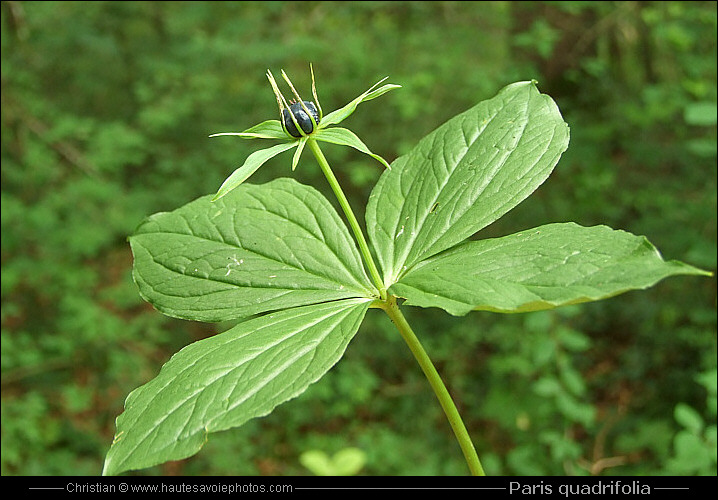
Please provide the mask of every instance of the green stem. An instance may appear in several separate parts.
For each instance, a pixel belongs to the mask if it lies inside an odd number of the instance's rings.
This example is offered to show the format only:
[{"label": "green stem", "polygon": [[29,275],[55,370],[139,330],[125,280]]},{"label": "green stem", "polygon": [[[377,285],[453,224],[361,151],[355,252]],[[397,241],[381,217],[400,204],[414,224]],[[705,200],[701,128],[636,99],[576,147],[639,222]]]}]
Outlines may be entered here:
[{"label": "green stem", "polygon": [[316,158],[345,214],[357,240],[360,251],[380,294],[381,299],[373,303],[382,308],[392,320],[407,344],[422,369],[447,417],[461,448],[472,475],[485,476],[484,472],[475,449],[459,413],[449,393],[436,369],[400,310],[393,295],[389,295],[378,271],[361,228],[339,184],[315,139],[309,137],[306,143]]},{"label": "green stem", "polygon": [[307,144],[317,160],[345,214],[357,240],[360,251],[383,301],[387,301],[387,292],[372,256],[362,230],[340,185],[315,139],[308,137]]},{"label": "green stem", "polygon": [[394,296],[390,296],[389,300],[385,304],[384,309],[401,334],[416,359],[429,382],[450,424],[463,453],[472,475],[477,476],[486,476],[467,430],[451,397],[435,367],[398,306]]}]

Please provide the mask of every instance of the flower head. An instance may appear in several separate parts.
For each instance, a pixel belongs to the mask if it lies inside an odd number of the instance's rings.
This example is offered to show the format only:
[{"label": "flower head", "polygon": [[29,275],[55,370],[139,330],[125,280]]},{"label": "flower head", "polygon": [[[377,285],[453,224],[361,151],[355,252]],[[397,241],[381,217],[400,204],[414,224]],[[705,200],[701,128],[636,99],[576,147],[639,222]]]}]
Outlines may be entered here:
[{"label": "flower head", "polygon": [[314,102],[303,100],[292,84],[286,73],[282,69],[282,76],[289,86],[296,100],[291,100],[289,105],[278,87],[274,78],[270,70],[267,71],[267,77],[271,85],[276,97],[284,130],[291,136],[296,138],[300,138],[310,134],[316,130],[317,126],[321,119],[321,107],[316,92],[316,88],[313,68],[310,64],[310,68],[312,79],[312,90],[314,98]]},{"label": "flower head", "polygon": [[377,97],[401,85],[387,84],[380,86],[388,77],[383,79],[346,105],[324,116],[317,94],[313,68],[310,64],[313,101],[303,100],[286,74],[282,69],[281,74],[291,91],[294,98],[287,101],[281,92],[271,71],[267,70],[267,76],[278,103],[280,120],[269,120],[258,124],[242,132],[230,132],[213,134],[209,137],[232,135],[247,139],[263,138],[284,141],[279,144],[253,153],[245,160],[244,164],[234,171],[224,182],[213,199],[217,200],[242,183],[270,159],[282,152],[297,147],[292,162],[292,170],[295,169],[307,140],[317,140],[351,147],[374,158],[389,169],[389,164],[381,157],[371,152],[358,136],[348,129],[339,127],[328,127],[338,124],[352,114],[359,104]]}]

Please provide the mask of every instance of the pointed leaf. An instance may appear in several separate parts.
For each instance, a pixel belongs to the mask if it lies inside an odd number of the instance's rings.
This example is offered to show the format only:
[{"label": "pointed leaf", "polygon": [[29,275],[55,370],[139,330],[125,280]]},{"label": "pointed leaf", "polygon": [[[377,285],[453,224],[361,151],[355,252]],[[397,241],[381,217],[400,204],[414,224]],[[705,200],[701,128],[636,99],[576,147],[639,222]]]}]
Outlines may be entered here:
[{"label": "pointed leaf", "polygon": [[320,129],[333,124],[338,124],[352,114],[360,103],[376,98],[394,89],[402,87],[400,85],[392,84],[386,84],[379,88],[374,88],[389,77],[386,77],[373,86],[362,94],[343,107],[334,111],[323,117],[319,126]]},{"label": "pointed leaf", "polygon": [[297,146],[298,142],[295,141],[276,145],[269,148],[257,151],[248,156],[243,165],[234,171],[224,182],[212,200],[215,201],[221,198],[240,185],[266,162],[275,156],[287,150]]},{"label": "pointed leaf", "polygon": [[367,229],[384,271],[386,286],[396,281],[407,268],[460,242],[500,217],[527,197],[547,178],[568,144],[568,129],[551,97],[540,94],[533,82],[520,82],[507,86],[496,96],[455,117],[421,140],[413,150],[393,162],[390,170],[385,171],[373,191],[367,207]]},{"label": "pointed leaf", "polygon": [[227,136],[237,136],[249,139],[257,138],[276,139],[286,140],[290,138],[284,130],[281,124],[278,120],[268,120],[241,132],[214,133],[208,137]]},{"label": "pointed leaf", "polygon": [[329,202],[317,190],[284,177],[263,185],[243,185],[217,202],[211,202],[209,196],[198,199],[173,212],[156,214],[147,219],[130,239],[134,259],[133,276],[144,298],[165,314],[186,319],[204,321],[222,321],[277,309],[351,297],[371,297],[374,289],[364,271],[359,253],[349,232]]},{"label": "pointed leaf", "polygon": [[374,90],[367,91],[364,96],[361,100],[361,102],[365,102],[376,98],[381,96],[390,91],[396,89],[403,87],[397,84],[387,84]]},{"label": "pointed leaf", "polygon": [[178,460],[195,454],[207,441],[208,434],[241,425],[250,419],[268,414],[278,405],[301,394],[308,386],[321,378],[342,356],[349,342],[356,333],[368,307],[368,299],[348,299],[286,310],[244,322],[224,333],[189,345],[173,356],[164,366],[156,378],[132,392],[125,401],[125,411],[116,419],[117,430],[114,441],[106,457],[103,475],[115,475],[127,470],[147,467],[170,460]]},{"label": "pointed leaf", "polygon": [[711,275],[706,272],[677,261],[664,261],[655,247],[644,237],[603,226],[585,227],[572,223],[562,223],[542,226],[505,237],[468,242],[416,265],[390,288],[391,292],[407,299],[407,305],[426,307],[439,307],[454,315],[462,315],[474,309],[502,312],[517,312],[532,311],[607,298],[630,290],[647,288],[664,278],[674,275]]},{"label": "pointed leaf", "polygon": [[374,158],[381,163],[387,168],[390,168],[389,164],[380,156],[372,153],[359,137],[351,131],[347,129],[339,127],[334,127],[327,129],[321,129],[314,133],[314,139],[335,144],[347,146],[357,149],[357,150]]}]

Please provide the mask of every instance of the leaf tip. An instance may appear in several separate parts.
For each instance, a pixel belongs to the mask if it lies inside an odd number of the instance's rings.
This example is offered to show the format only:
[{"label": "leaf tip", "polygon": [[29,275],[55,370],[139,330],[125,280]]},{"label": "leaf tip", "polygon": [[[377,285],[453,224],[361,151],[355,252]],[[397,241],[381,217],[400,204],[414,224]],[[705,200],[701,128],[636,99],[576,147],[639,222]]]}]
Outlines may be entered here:
[{"label": "leaf tip", "polygon": [[682,274],[687,274],[708,277],[713,277],[714,273],[710,271],[705,270],[680,261],[673,260],[668,263],[679,265],[686,272]]}]

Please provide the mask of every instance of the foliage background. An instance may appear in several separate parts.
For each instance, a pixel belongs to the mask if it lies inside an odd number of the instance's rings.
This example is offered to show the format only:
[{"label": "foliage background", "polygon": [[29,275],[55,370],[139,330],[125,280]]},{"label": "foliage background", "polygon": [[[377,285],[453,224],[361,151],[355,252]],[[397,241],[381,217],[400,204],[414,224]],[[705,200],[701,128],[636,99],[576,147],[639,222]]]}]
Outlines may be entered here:
[{"label": "foliage background", "polygon": [[[276,104],[263,72],[285,68],[300,89],[309,90],[308,62],[314,62],[322,104],[328,111],[344,104],[385,75],[404,88],[363,106],[347,123],[374,151],[391,161],[444,121],[514,81],[534,78],[557,102],[572,130],[571,144],[551,178],[528,200],[478,236],[497,236],[547,223],[572,220],[584,225],[605,224],[648,236],[667,259],[677,259],[716,272],[716,3],[705,2],[2,2],[2,475],[99,474],[127,393],[155,376],[163,362],[183,346],[227,328],[165,318],[140,299],[131,278],[131,256],[126,238],[146,215],[176,208],[215,189],[258,144],[233,138],[207,139],[211,132],[238,131],[275,115]],[[472,314],[456,319],[434,309],[405,311],[455,397],[486,468],[491,474],[716,474],[716,279],[681,277],[667,280],[651,289],[592,304],[527,315]],[[367,454],[361,475],[465,474],[466,466],[434,397],[402,340],[379,311],[371,311],[342,362],[301,397],[282,406],[271,415],[214,437],[196,457],[142,471],[137,474],[278,475],[311,474],[298,460],[302,452],[318,449],[330,454],[353,445]],[[381,172],[377,163],[344,147],[325,151],[358,210]],[[290,175],[332,196],[309,154],[292,174],[284,154],[257,172],[252,183]]]}]

